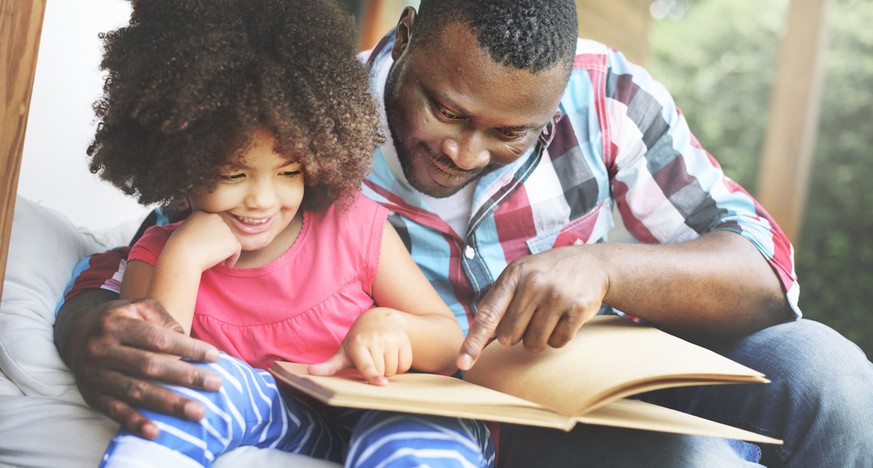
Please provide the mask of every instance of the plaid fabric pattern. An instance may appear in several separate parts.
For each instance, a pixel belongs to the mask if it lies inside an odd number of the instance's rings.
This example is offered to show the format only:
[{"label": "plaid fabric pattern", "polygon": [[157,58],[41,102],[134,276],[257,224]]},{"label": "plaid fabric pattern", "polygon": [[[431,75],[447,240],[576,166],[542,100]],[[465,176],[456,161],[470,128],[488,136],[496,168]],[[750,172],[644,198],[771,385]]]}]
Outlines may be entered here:
[{"label": "plaid fabric pattern", "polygon": [[[616,203],[628,232],[641,243],[672,243],[691,240],[716,229],[735,232],[750,240],[776,271],[795,314],[800,315],[792,246],[773,219],[750,194],[724,174],[716,160],[698,143],[668,92],[642,68],[627,61],[622,54],[599,43],[580,39],[571,78],[559,106],[560,117],[547,127],[536,146],[517,161],[481,178],[474,189],[472,214],[466,234],[458,236],[404,179],[397,163],[396,151],[390,138],[374,155],[374,169],[362,186],[364,193],[392,211],[389,220],[403,237],[413,257],[454,312],[465,331],[476,312],[477,304],[510,261],[561,246],[604,242],[614,224],[613,207]],[[391,62],[392,31],[373,50],[360,54],[371,66],[371,92],[381,99]]]}]

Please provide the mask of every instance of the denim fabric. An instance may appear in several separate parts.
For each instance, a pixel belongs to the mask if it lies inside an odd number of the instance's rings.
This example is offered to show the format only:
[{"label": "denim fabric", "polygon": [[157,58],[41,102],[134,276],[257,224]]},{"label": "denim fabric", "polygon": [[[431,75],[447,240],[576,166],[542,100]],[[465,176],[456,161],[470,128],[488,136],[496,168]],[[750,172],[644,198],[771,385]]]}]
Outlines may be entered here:
[{"label": "denim fabric", "polygon": [[538,467],[561,468],[568,467],[629,468],[637,467],[656,468],[726,468],[759,467],[760,450],[756,445],[745,442],[707,437],[587,425],[578,426],[570,432],[548,429],[511,425],[501,425],[498,440],[499,453],[496,465],[501,468],[527,468]]},{"label": "denim fabric", "polygon": [[760,385],[737,385],[680,389],[656,392],[645,397],[647,401],[673,407],[710,419],[783,439],[784,445],[762,445],[762,463],[769,467],[873,467],[873,365],[858,347],[827,326],[811,320],[802,319],[768,328],[728,345],[712,348],[726,356],[765,374],[772,383]]},{"label": "denim fabric", "polygon": [[729,344],[712,348],[728,357],[766,374],[772,383],[693,387],[658,391],[642,395],[641,399],[745,429],[783,439],[784,445],[756,445],[741,441],[581,425],[570,433],[517,426],[500,426],[498,465],[502,467],[548,466],[553,467],[729,467],[756,466],[802,468],[841,467],[864,468],[873,467],[873,365],[858,347],[825,325],[804,319],[771,327]]}]

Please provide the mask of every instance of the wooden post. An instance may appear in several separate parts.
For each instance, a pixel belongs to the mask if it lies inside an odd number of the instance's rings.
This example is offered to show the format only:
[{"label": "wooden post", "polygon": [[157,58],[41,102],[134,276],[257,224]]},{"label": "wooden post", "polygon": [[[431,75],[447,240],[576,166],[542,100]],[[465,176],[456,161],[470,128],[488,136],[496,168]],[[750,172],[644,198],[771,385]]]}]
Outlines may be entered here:
[{"label": "wooden post", "polygon": [[[5,278],[5,271],[22,153],[39,44],[46,4],[46,0],[0,0],[0,64],[0,68],[3,72],[0,87],[2,94],[0,114],[0,177],[0,267],[0,278]],[[2,297],[2,281],[0,281],[0,297]]]},{"label": "wooden post", "polygon": [[776,77],[771,95],[770,112],[758,180],[757,198],[776,220],[789,238],[796,243],[799,236],[808,183],[808,175],[811,164],[817,130],[824,54],[827,34],[827,20],[830,0],[791,0],[789,7],[787,32],[782,41]]},{"label": "wooden post", "polygon": [[[361,14],[362,18],[361,23],[359,45],[360,50],[367,50],[375,46],[376,44],[386,32],[384,28],[384,19],[387,7],[385,0],[368,0],[364,2]],[[401,11],[397,10],[396,15],[399,17]]]},{"label": "wooden post", "polygon": [[628,59],[638,64],[644,65],[648,59],[650,43],[649,36],[651,21],[651,16],[649,8],[652,0],[576,0],[577,15],[580,36],[594,39],[616,48],[625,54]]}]

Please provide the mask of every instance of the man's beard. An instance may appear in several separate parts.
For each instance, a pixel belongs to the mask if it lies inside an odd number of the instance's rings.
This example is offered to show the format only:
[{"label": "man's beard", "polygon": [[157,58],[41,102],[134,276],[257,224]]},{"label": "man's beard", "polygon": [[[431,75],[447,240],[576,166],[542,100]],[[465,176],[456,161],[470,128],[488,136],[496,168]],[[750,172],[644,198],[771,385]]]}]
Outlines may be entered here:
[{"label": "man's beard", "polygon": [[[473,170],[467,171],[458,168],[451,159],[442,154],[434,154],[425,145],[421,145],[420,151],[416,152],[413,148],[407,145],[398,136],[398,132],[394,123],[394,118],[400,117],[395,113],[387,111],[387,119],[389,132],[393,141],[399,164],[408,183],[419,192],[434,198],[445,198],[453,195],[469,184],[488,172],[497,168],[490,165]],[[423,164],[431,164],[433,159],[444,167],[452,168],[459,172],[468,175],[467,179],[462,183],[454,187],[444,187],[446,191],[435,192],[429,189],[420,179],[415,169],[414,158],[429,159],[425,161],[419,161]]]},{"label": "man's beard", "polygon": [[[404,175],[409,184],[413,186],[416,190],[434,198],[445,198],[453,195],[469,184],[477,180],[482,175],[491,170],[489,166],[469,171],[459,170],[451,159],[441,154],[431,154],[427,148],[422,145],[422,150],[417,152],[404,145],[402,141],[396,137],[392,130],[392,137],[395,147],[400,165]],[[445,167],[453,168],[467,176],[466,180],[456,186],[450,187],[441,186],[445,191],[436,192],[432,190],[428,190],[425,185],[421,182],[415,169],[414,158],[427,159],[427,161],[420,161],[420,163],[427,164],[434,164],[430,161],[436,161]]]}]

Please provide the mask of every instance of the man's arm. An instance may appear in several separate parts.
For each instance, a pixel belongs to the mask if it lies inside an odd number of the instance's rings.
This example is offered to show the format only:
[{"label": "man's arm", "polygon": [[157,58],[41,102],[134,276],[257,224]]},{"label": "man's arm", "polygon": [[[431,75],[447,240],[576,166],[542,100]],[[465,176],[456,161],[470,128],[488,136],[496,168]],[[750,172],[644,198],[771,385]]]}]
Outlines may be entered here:
[{"label": "man's arm", "polygon": [[607,243],[566,247],[523,258],[511,263],[498,279],[483,300],[462,346],[458,364],[461,369],[469,368],[492,336],[508,346],[523,340],[525,348],[536,351],[548,346],[559,347],[567,343],[584,323],[596,314],[603,303],[656,324],[676,334],[694,339],[729,339],[790,319],[793,315],[776,275],[757,249],[746,239],[734,233],[718,231],[706,234],[695,240],[681,243],[656,245]]},{"label": "man's arm", "polygon": [[[724,175],[716,160],[700,146],[666,89],[644,69],[628,62],[620,53],[594,48],[591,52],[602,53],[610,66],[600,83],[614,83],[610,86],[591,84],[588,69],[574,70],[571,79],[579,89],[591,89],[611,110],[604,115],[592,112],[585,117],[599,125],[604,139],[601,170],[608,175],[611,193],[628,230],[641,244],[600,244],[561,248],[513,261],[501,274],[481,303],[459,356],[459,368],[469,366],[489,338],[495,336],[506,344],[523,340],[526,348],[533,350],[565,344],[603,303],[650,321],[677,334],[696,340],[730,339],[791,318],[796,309],[796,286],[790,243],[773,220],[746,191]],[[575,107],[594,109],[588,94],[564,97],[579,100]],[[566,124],[562,131],[575,132]]]},{"label": "man's arm", "polygon": [[158,432],[157,427],[133,407],[139,407],[196,421],[203,417],[204,409],[200,404],[182,397],[155,384],[151,380],[213,391],[220,389],[221,381],[217,375],[187,363],[179,358],[210,362],[218,359],[218,351],[211,345],[184,335],[180,327],[156,301],[148,299],[129,301],[118,300],[115,293],[99,289],[92,289],[81,293],[67,300],[59,312],[54,329],[55,341],[60,355],[73,372],[78,387],[87,403],[137,434],[147,438],[155,438]]}]

